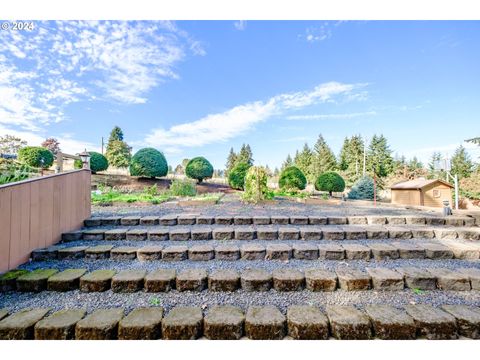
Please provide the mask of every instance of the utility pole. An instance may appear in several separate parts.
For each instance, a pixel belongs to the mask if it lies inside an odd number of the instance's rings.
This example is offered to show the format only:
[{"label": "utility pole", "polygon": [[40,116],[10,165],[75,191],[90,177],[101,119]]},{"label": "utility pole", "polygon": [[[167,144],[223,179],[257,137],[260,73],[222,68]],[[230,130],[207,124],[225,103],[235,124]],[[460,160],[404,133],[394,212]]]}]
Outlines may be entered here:
[{"label": "utility pole", "polygon": [[102,155],[104,155],[104,138],[102,135],[101,150]]},{"label": "utility pole", "polygon": [[366,176],[366,148],[367,138],[365,138],[364,142],[364,146],[363,163],[363,176]]}]

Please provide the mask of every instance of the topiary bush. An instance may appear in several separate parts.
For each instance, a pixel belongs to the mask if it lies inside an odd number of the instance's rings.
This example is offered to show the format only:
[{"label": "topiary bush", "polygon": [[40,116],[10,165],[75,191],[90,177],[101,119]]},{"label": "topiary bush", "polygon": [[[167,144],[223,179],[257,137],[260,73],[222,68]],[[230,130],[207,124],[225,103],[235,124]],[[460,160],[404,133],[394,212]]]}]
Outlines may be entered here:
[{"label": "topiary bush", "polygon": [[357,199],[374,200],[374,182],[372,178],[368,176],[363,176],[354,184],[349,193],[348,196],[349,199]]},{"label": "topiary bush", "polygon": [[54,160],[54,156],[52,152],[47,149],[40,147],[26,146],[28,147],[21,148],[18,153],[18,159],[20,162],[35,168],[48,168],[52,165]]},{"label": "topiary bush", "polygon": [[196,194],[196,188],[195,184],[191,180],[185,179],[176,179],[174,180],[173,180],[169,188],[171,195],[176,196],[195,196]]},{"label": "topiary bush", "polygon": [[251,167],[251,165],[245,162],[239,162],[239,163],[235,165],[229,173],[228,176],[228,182],[230,187],[234,189],[240,190],[244,190],[245,177],[249,168]]},{"label": "topiary bush", "polygon": [[243,200],[247,202],[256,203],[266,199],[269,194],[269,190],[267,186],[268,175],[266,169],[262,167],[253,166],[249,168],[245,177],[245,190],[243,196]]},{"label": "topiary bush", "polygon": [[[109,162],[105,156],[97,152],[89,151],[91,152],[87,152],[90,154],[90,169],[94,175],[97,172],[106,170],[109,166]],[[74,165],[75,168],[80,169],[84,166],[81,160],[75,160]]]},{"label": "topiary bush", "polygon": [[279,182],[279,188],[286,190],[304,190],[308,181],[302,171],[298,168],[294,166],[291,166],[284,169],[280,175]]},{"label": "topiary bush", "polygon": [[195,157],[188,162],[186,166],[185,171],[186,176],[190,178],[195,179],[200,183],[207,178],[211,178],[214,170],[213,167],[209,161],[203,157]]},{"label": "topiary bush", "polygon": [[332,192],[343,192],[345,188],[345,182],[343,178],[339,174],[335,172],[325,172],[318,177],[315,183],[315,189],[319,191],[325,191],[329,192],[329,195],[332,196]]},{"label": "topiary bush", "polygon": [[130,164],[130,176],[148,177],[153,178],[157,177],[161,177],[167,175],[168,169],[168,165],[166,160],[163,154],[159,151],[153,148],[143,148],[136,152],[132,158]]}]

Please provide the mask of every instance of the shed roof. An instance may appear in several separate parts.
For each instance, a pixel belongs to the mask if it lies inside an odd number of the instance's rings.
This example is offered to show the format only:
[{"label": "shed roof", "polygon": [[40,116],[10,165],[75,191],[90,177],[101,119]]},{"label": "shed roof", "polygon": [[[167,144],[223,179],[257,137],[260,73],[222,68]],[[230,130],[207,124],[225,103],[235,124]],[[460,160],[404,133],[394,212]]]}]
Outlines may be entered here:
[{"label": "shed roof", "polygon": [[426,180],[424,179],[415,179],[408,181],[402,182],[395,184],[390,188],[393,190],[397,189],[400,190],[418,190],[422,189],[427,186],[437,183],[445,185],[450,187],[453,188],[454,186],[447,182],[439,179]]}]

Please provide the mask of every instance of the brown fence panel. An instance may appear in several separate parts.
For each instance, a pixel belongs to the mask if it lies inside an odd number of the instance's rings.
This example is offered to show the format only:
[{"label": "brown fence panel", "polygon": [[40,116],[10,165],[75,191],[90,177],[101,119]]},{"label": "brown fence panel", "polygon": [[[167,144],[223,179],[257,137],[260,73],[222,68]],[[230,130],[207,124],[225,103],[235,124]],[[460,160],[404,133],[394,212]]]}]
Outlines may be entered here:
[{"label": "brown fence panel", "polygon": [[90,170],[76,170],[69,172],[36,178],[0,186],[0,272],[6,271],[28,261],[32,250],[54,244],[61,240],[61,233],[80,228],[84,220],[90,216],[91,179]]}]

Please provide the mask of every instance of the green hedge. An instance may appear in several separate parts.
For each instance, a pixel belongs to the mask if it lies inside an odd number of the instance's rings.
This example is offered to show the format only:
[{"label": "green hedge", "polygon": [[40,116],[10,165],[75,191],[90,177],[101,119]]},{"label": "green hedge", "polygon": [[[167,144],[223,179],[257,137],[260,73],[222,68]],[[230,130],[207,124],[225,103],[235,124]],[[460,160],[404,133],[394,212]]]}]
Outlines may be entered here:
[{"label": "green hedge", "polygon": [[49,168],[53,163],[54,159],[54,155],[50,150],[40,147],[26,146],[28,147],[21,148],[18,153],[18,159],[20,162],[35,168]]},{"label": "green hedge", "polygon": [[132,158],[130,164],[130,176],[149,177],[153,178],[156,177],[161,177],[167,175],[168,171],[168,165],[166,160],[163,154],[157,150],[152,148],[143,148],[138,151]]},{"label": "green hedge", "polygon": [[233,188],[234,189],[240,190],[244,190],[245,184],[245,180],[246,174],[251,165],[245,162],[241,162],[237,164],[233,167],[233,169],[229,172],[228,176],[228,180],[229,186]]},{"label": "green hedge", "polygon": [[279,188],[287,190],[304,190],[307,184],[307,180],[305,176],[301,170],[295,166],[291,166],[284,169],[281,174],[279,180]]},{"label": "green hedge", "polygon": [[[87,153],[91,154],[90,155],[90,169],[94,174],[97,172],[106,170],[109,166],[109,163],[106,157],[100,153],[91,151]],[[74,165],[75,168],[80,169],[84,166],[81,160],[75,160]]]},{"label": "green hedge", "polygon": [[185,169],[185,173],[187,177],[198,180],[198,182],[202,182],[205,178],[211,178],[214,170],[213,167],[209,161],[203,157],[195,157],[189,161]]}]

